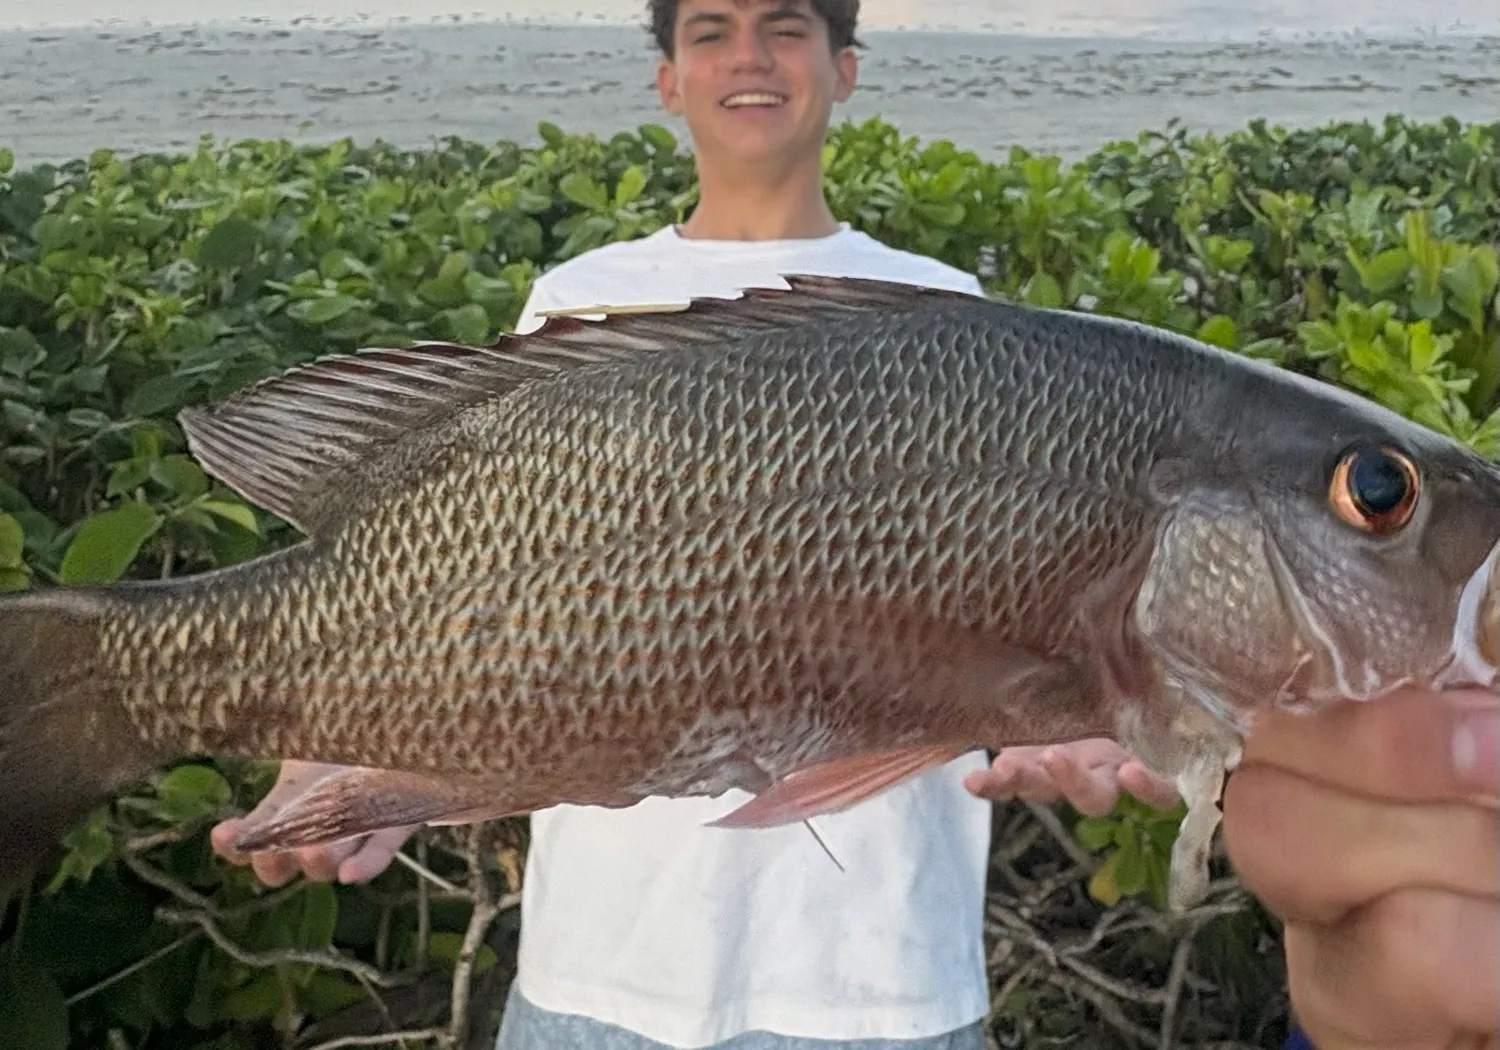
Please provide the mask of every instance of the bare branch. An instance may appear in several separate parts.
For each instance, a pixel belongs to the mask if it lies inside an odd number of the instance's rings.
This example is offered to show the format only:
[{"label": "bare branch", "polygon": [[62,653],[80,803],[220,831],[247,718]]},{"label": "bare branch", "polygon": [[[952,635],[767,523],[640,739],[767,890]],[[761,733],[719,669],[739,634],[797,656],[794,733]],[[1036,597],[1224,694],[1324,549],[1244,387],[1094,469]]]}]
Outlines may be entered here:
[{"label": "bare branch", "polygon": [[171,875],[147,863],[134,853],[127,851],[120,854],[121,861],[141,880],[169,893],[183,903],[207,913],[218,915],[219,911],[216,904]]},{"label": "bare branch", "polygon": [[109,976],[67,998],[65,1005],[70,1008],[79,1003],[144,969],[192,941],[201,936],[201,931],[192,929],[175,940]]},{"label": "bare branch", "polygon": [[343,1048],[381,1046],[411,1042],[445,1042],[450,1034],[440,1027],[423,1029],[394,1032],[376,1035],[346,1036],[340,1037],[315,1045],[307,1050],[343,1050]]},{"label": "bare branch", "polygon": [[1052,836],[1074,863],[1086,871],[1091,871],[1099,864],[1099,860],[1086,853],[1078,843],[1072,834],[1063,826],[1061,821],[1051,807],[1027,800],[1025,804],[1035,818]]},{"label": "bare branch", "polygon": [[1109,1024],[1122,1034],[1148,1046],[1154,1041],[1154,1035],[1129,1019],[1117,1003],[1087,982],[1066,973],[1055,971],[1046,976],[1050,982],[1073,993],[1089,1002]]},{"label": "bare branch", "polygon": [[180,826],[153,833],[124,838],[120,843],[123,850],[135,853],[145,852],[159,846],[178,844],[185,841],[198,829],[193,826]]},{"label": "bare branch", "polygon": [[458,887],[434,873],[420,861],[409,856],[403,850],[395,853],[395,859],[422,878],[443,890],[446,894],[456,897],[467,897],[466,893]]},{"label": "bare branch", "polygon": [[182,903],[202,911],[220,921],[232,920],[274,907],[304,891],[307,884],[295,882],[233,908],[223,908],[166,872],[149,864],[133,852],[121,853],[121,860],[139,879],[171,894]]},{"label": "bare branch", "polygon": [[484,866],[481,845],[485,829],[481,825],[471,828],[467,850],[474,901],[474,908],[456,959],[451,999],[450,1038],[453,1050],[459,1050],[466,1044],[469,1024],[469,1006],[473,991],[473,978],[480,947],[503,903],[495,901]]},{"label": "bare branch", "polygon": [[1176,1015],[1197,929],[1195,926],[1192,934],[1182,937],[1174,951],[1165,992],[1165,998],[1159,1031],[1160,1050],[1175,1050],[1176,1036]]},{"label": "bare branch", "polygon": [[198,925],[222,951],[244,965],[259,968],[266,968],[290,964],[315,966],[338,970],[360,977],[378,987],[394,987],[405,982],[403,977],[383,973],[375,967],[332,951],[313,951],[286,949],[264,952],[253,952],[238,945],[220,930],[212,916],[202,911],[192,911],[169,908],[160,908],[157,915],[164,921]]}]

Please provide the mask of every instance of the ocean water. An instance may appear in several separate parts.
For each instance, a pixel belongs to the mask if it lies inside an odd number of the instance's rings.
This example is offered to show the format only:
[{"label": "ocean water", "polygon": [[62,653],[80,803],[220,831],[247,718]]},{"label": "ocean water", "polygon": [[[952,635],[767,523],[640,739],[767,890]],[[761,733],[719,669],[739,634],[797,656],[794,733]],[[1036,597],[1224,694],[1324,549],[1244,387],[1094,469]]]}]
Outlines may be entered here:
[{"label": "ocean water", "polygon": [[[1407,0],[1349,0],[1343,3],[1310,3],[1305,0],[861,0],[861,23],[870,30],[930,29],[1046,37],[1141,38],[1202,41],[1339,35],[1404,36],[1500,34],[1500,4],[1493,0],[1441,0],[1423,5]],[[639,24],[646,0],[228,0],[211,6],[191,0],[0,0],[0,29],[40,29],[113,24],[158,25],[245,21],[310,24],[364,23],[372,26],[472,20],[556,24]]]}]

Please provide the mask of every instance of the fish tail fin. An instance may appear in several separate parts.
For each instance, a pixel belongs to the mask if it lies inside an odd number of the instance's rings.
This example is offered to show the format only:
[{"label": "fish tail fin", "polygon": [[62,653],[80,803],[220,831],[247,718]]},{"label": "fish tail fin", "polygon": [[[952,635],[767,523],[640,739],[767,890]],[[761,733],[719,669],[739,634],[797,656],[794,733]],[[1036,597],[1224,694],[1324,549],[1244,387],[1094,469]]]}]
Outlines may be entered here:
[{"label": "fish tail fin", "polygon": [[105,801],[112,790],[148,772],[152,764],[147,747],[128,722],[119,685],[101,666],[100,641],[107,613],[106,601],[95,591],[69,589],[0,597],[0,888],[17,883],[91,809]]}]

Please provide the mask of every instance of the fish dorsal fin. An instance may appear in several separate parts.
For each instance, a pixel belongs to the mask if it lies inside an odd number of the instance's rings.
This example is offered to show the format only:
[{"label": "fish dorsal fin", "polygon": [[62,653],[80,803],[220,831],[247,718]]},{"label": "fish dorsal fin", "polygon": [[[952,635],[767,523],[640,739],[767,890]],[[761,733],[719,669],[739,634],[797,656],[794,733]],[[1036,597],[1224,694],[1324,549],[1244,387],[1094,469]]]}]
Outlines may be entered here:
[{"label": "fish dorsal fin", "polygon": [[[973,295],[863,279],[788,276],[786,289],[753,287],[736,298],[695,298],[678,306],[641,307],[600,305],[554,313],[533,333],[505,335],[488,348],[432,341],[404,349],[368,349],[320,359],[254,384],[218,405],[185,409],[179,417],[191,451],[205,470],[252,502],[278,515],[311,536],[317,536],[345,511],[336,504],[317,498],[322,484],[403,435],[482,401],[503,397],[525,383],[551,378],[582,366],[626,362],[659,352],[723,344],[757,331],[791,329],[847,312],[907,312],[935,298],[973,301]],[[577,314],[604,315],[601,319],[585,319]]]}]

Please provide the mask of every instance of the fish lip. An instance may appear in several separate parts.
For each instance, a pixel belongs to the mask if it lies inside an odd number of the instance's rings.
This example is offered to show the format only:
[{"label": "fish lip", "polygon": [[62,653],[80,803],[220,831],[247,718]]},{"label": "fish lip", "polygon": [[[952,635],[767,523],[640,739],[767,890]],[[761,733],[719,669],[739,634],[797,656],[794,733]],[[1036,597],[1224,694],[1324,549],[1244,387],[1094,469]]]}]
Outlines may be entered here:
[{"label": "fish lip", "polygon": [[790,96],[785,93],[769,89],[740,89],[726,95],[719,100],[719,106],[726,108],[741,108],[730,104],[736,99],[746,96],[770,96],[776,99],[776,105],[784,105],[790,101]]},{"label": "fish lip", "polygon": [[1500,616],[1500,540],[1496,541],[1487,557],[1474,571],[1463,587],[1455,620],[1452,646],[1447,660],[1434,678],[1432,685],[1439,689],[1470,687],[1493,689],[1500,685],[1500,640],[1492,636]]}]

